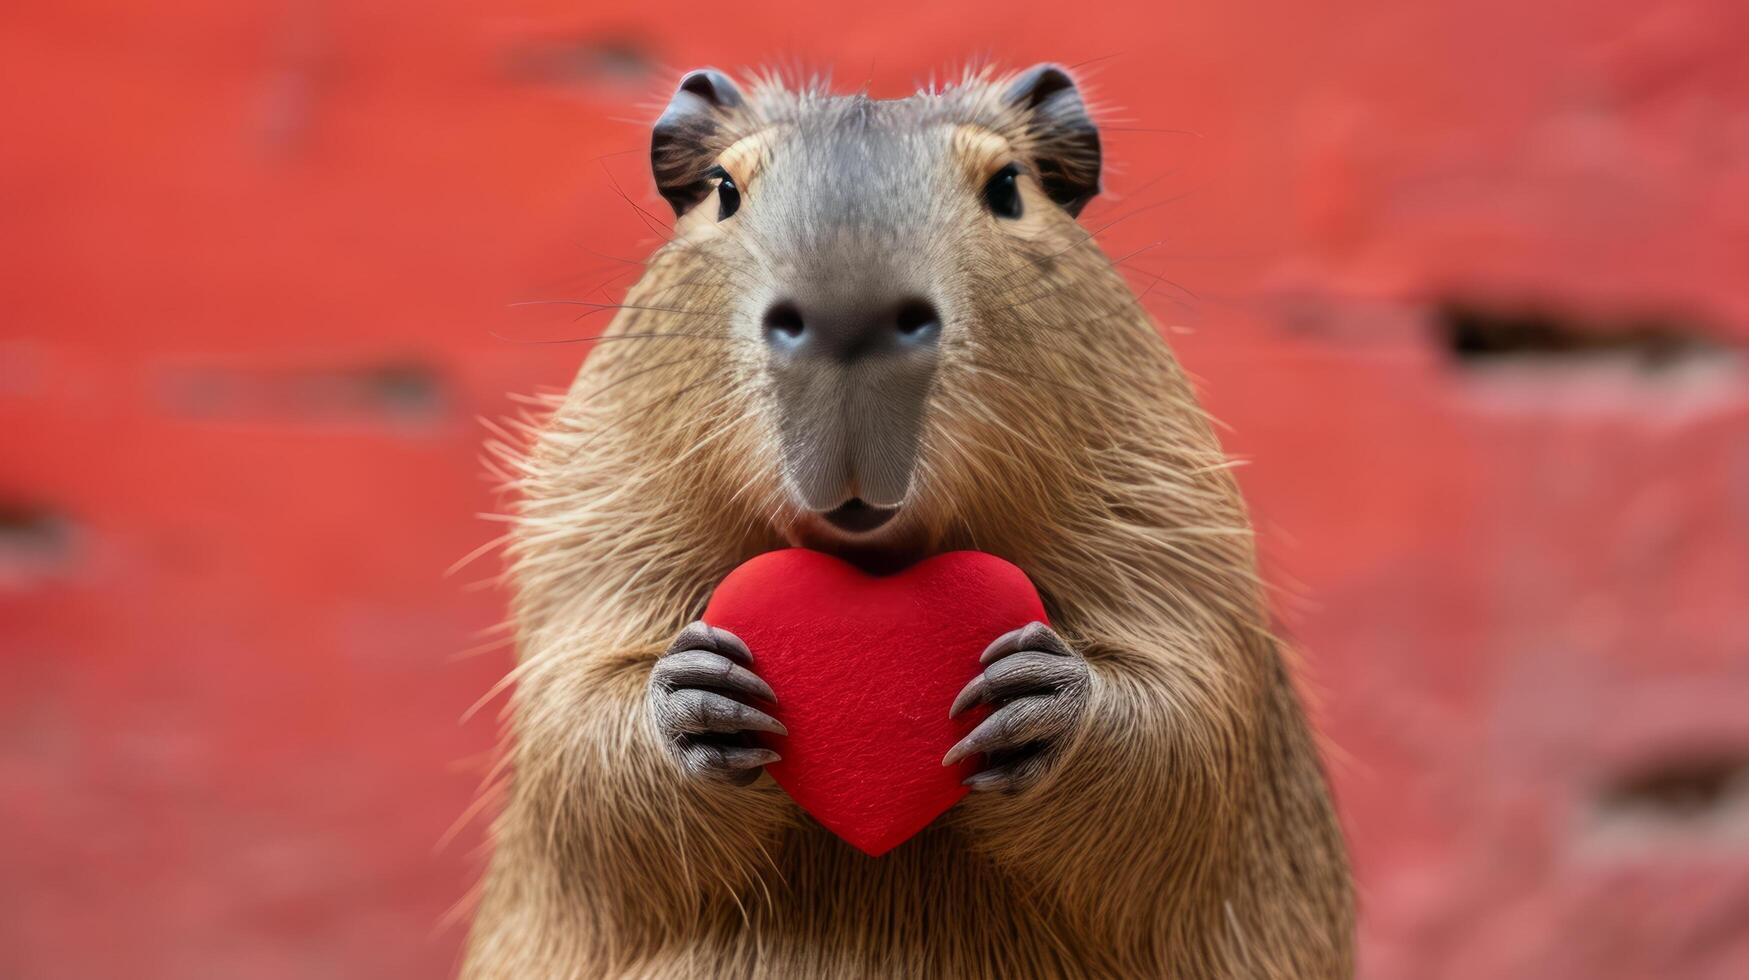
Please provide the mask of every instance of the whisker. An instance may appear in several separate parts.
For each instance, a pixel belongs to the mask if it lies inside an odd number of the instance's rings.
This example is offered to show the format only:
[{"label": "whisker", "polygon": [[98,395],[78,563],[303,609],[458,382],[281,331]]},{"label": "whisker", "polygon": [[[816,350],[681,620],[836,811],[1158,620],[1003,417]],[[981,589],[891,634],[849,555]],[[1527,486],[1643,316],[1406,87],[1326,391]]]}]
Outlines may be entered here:
[{"label": "whisker", "polygon": [[600,160],[601,169],[618,195],[637,212],[649,229],[664,238],[672,236],[673,227],[657,218],[631,198],[625,191],[604,160]]}]

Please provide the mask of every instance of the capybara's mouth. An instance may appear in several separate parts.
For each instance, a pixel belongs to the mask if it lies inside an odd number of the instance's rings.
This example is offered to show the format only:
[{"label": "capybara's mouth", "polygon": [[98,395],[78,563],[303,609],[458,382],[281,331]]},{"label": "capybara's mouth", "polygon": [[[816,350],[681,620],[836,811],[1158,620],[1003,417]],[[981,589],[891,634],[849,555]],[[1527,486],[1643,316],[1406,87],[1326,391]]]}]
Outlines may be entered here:
[{"label": "capybara's mouth", "polygon": [[829,510],[804,510],[800,518],[788,527],[786,536],[791,546],[809,548],[833,555],[858,567],[870,574],[884,574],[905,568],[926,556],[927,543],[904,506],[880,507],[859,498],[854,498]]},{"label": "capybara's mouth", "polygon": [[876,530],[887,524],[900,510],[896,507],[887,508],[873,506],[858,498],[853,498],[839,506],[821,514],[824,520],[839,531],[849,534],[865,534]]}]

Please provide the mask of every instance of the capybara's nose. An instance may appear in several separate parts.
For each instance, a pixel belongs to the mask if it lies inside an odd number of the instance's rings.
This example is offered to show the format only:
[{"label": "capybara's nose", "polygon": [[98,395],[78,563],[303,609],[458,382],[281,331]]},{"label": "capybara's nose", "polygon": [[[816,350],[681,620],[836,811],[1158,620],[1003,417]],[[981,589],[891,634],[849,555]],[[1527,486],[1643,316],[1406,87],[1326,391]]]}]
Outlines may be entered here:
[{"label": "capybara's nose", "polygon": [[895,301],[888,299],[871,300],[858,298],[831,304],[805,305],[793,300],[777,300],[765,313],[762,324],[764,339],[775,354],[786,359],[827,359],[847,364],[861,360],[902,355],[919,361],[932,362],[938,348],[941,331],[940,315],[933,304],[915,296]]}]

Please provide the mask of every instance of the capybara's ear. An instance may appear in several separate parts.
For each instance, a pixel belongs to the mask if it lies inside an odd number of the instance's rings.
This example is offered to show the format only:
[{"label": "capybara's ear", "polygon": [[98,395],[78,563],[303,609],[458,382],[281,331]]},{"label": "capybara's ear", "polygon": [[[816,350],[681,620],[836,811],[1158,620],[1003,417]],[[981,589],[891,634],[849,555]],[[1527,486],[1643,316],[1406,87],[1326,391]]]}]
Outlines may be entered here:
[{"label": "capybara's ear", "polygon": [[1015,76],[1003,95],[1004,103],[1025,114],[1026,137],[1041,184],[1048,195],[1072,215],[1078,214],[1088,201],[1098,194],[1102,154],[1098,130],[1088,113],[1076,84],[1066,71],[1053,63],[1041,63]]},{"label": "capybara's ear", "polygon": [[651,149],[652,169],[659,191],[679,216],[708,195],[714,186],[706,173],[717,156],[732,142],[733,118],[745,102],[739,89],[724,73],[712,68],[701,68],[686,73],[667,107],[654,126]]}]

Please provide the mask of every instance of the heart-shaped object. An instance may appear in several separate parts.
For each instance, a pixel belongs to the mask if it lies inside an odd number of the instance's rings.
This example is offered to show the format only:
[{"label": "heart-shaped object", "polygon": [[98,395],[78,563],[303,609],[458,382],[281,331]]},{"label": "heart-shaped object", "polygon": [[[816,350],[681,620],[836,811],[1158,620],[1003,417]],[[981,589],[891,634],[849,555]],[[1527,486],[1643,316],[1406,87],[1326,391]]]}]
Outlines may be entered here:
[{"label": "heart-shaped object", "polygon": [[983,708],[948,719],[954,697],[981,669],[978,656],[1001,633],[1047,617],[1034,585],[1015,565],[985,553],[965,551],[940,554],[892,575],[872,576],[834,557],[802,548],[762,554],[737,568],[716,588],[702,619],[738,635],[754,653],[754,671],[771,686],[779,701],[774,713],[790,734],[765,738],[783,757],[766,768],[794,801],[831,831],[871,856],[879,856],[914,835],[968,792],[961,782],[975,771],[976,758],[944,768],[942,756],[989,713]]}]

